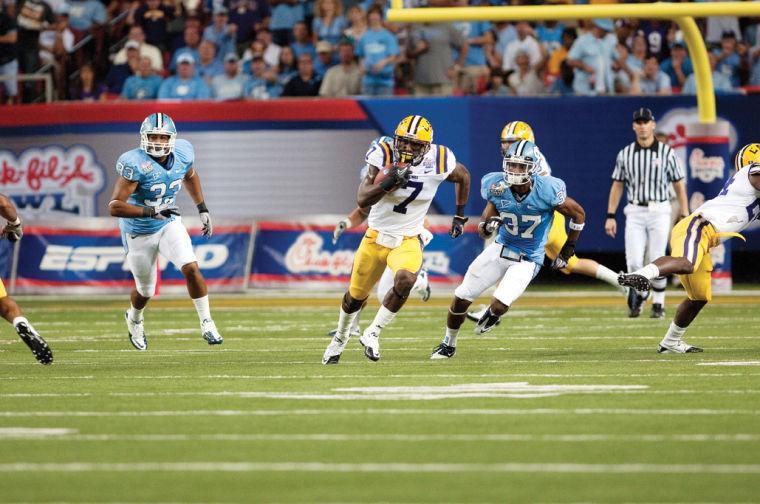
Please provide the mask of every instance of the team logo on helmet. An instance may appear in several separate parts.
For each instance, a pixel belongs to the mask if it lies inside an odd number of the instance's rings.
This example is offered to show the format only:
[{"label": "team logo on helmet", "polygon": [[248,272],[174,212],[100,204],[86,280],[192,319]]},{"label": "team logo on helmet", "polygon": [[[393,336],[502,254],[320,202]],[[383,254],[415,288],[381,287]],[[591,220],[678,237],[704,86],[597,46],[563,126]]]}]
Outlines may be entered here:
[{"label": "team logo on helmet", "polygon": [[735,162],[734,166],[737,171],[743,167],[755,163],[760,163],[760,143],[752,143],[744,146],[738,151],[735,157]]},{"label": "team logo on helmet", "polygon": [[412,165],[417,165],[421,163],[425,155],[428,151],[433,140],[433,128],[429,121],[424,117],[417,115],[412,115],[404,118],[398,125],[394,133],[394,157],[397,162],[408,163]]},{"label": "team logo on helmet", "polygon": [[[167,115],[162,113],[154,113],[145,118],[140,127],[140,148],[145,151],[148,155],[155,157],[162,157],[173,153],[177,132],[176,127],[173,120]],[[155,135],[159,136],[158,140]]]},{"label": "team logo on helmet", "polygon": [[538,170],[540,160],[536,146],[531,141],[521,140],[510,145],[503,160],[504,179],[509,186],[518,185],[523,185],[529,183]]}]

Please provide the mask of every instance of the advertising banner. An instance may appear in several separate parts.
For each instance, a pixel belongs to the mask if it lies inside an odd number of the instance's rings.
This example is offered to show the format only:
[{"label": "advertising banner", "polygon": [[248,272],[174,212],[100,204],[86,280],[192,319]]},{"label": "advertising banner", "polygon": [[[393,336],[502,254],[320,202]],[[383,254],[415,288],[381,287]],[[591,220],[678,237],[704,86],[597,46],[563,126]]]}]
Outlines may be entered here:
[{"label": "advertising banner", "polygon": [[[333,245],[332,236],[335,223],[342,217],[326,217],[301,221],[270,220],[258,222],[250,281],[250,286],[284,286],[288,285],[317,286],[347,286],[352,269],[354,254],[366,230],[366,226],[349,229],[342,235],[337,243]],[[423,254],[423,267],[427,268],[431,282],[455,284],[460,281],[470,263],[483,250],[483,241],[478,237],[476,225],[467,225],[464,234],[455,240],[448,235],[450,220],[444,217],[435,217],[428,228],[433,234],[433,239],[425,248]]]},{"label": "advertising banner", "polygon": [[[133,287],[134,283],[126,262],[120,232],[114,219],[107,223],[92,219],[88,227],[67,225],[27,227],[22,241],[17,270],[17,292],[38,293],[76,292],[81,293],[106,292],[112,293],[127,292]],[[199,228],[191,227],[189,231],[199,265],[209,286],[214,290],[241,290],[245,287],[247,259],[249,253],[252,225],[215,226],[213,238],[208,239],[202,236]],[[161,272],[162,288],[184,290],[185,280],[175,266],[159,256],[158,267]]]}]

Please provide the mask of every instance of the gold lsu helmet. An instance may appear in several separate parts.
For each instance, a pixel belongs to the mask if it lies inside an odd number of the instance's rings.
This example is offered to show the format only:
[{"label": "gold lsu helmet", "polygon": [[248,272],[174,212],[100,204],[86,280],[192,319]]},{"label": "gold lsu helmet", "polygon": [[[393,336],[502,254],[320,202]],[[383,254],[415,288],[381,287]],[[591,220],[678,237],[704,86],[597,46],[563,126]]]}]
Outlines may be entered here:
[{"label": "gold lsu helmet", "polygon": [[425,118],[419,115],[410,115],[401,120],[394,133],[394,149],[395,157],[397,161],[414,165],[421,163],[425,155],[428,151],[433,140],[433,128],[429,121]]},{"label": "gold lsu helmet", "polygon": [[530,125],[522,121],[512,121],[505,125],[501,132],[500,139],[502,155],[505,155],[510,145],[515,142],[521,140],[525,140],[535,144],[534,133]]},{"label": "gold lsu helmet", "polygon": [[760,143],[752,143],[744,146],[738,151],[735,157],[735,164],[734,166],[737,171],[743,167],[753,163],[760,163]]}]

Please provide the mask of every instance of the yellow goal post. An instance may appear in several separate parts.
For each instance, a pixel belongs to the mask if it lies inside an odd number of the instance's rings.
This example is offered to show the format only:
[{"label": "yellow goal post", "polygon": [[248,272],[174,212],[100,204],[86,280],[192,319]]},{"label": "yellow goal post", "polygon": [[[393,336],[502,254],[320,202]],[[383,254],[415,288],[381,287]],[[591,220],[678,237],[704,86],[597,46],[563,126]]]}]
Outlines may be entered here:
[{"label": "yellow goal post", "polygon": [[716,122],[716,109],[712,75],[706,46],[694,18],[714,16],[760,16],[760,2],[663,3],[560,5],[460,7],[405,8],[402,0],[392,0],[391,7],[387,12],[387,21],[402,23],[436,23],[462,21],[531,21],[609,18],[666,19],[677,23],[683,34],[693,64],[697,86],[697,99],[699,122],[710,124]]}]

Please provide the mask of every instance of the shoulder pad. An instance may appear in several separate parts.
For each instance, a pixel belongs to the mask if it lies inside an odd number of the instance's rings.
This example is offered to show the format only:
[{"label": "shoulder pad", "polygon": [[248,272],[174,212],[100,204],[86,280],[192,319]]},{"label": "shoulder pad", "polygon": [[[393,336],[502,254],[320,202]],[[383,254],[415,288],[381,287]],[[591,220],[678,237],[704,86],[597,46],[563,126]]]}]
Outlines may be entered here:
[{"label": "shoulder pad", "polygon": [[192,145],[189,141],[182,139],[177,139],[175,142],[174,154],[184,163],[189,166],[192,166],[194,162],[194,149]]},{"label": "shoulder pad", "polygon": [[365,156],[365,163],[381,168],[384,168],[392,164],[393,150],[392,144],[389,141],[373,141],[368,150]]}]

